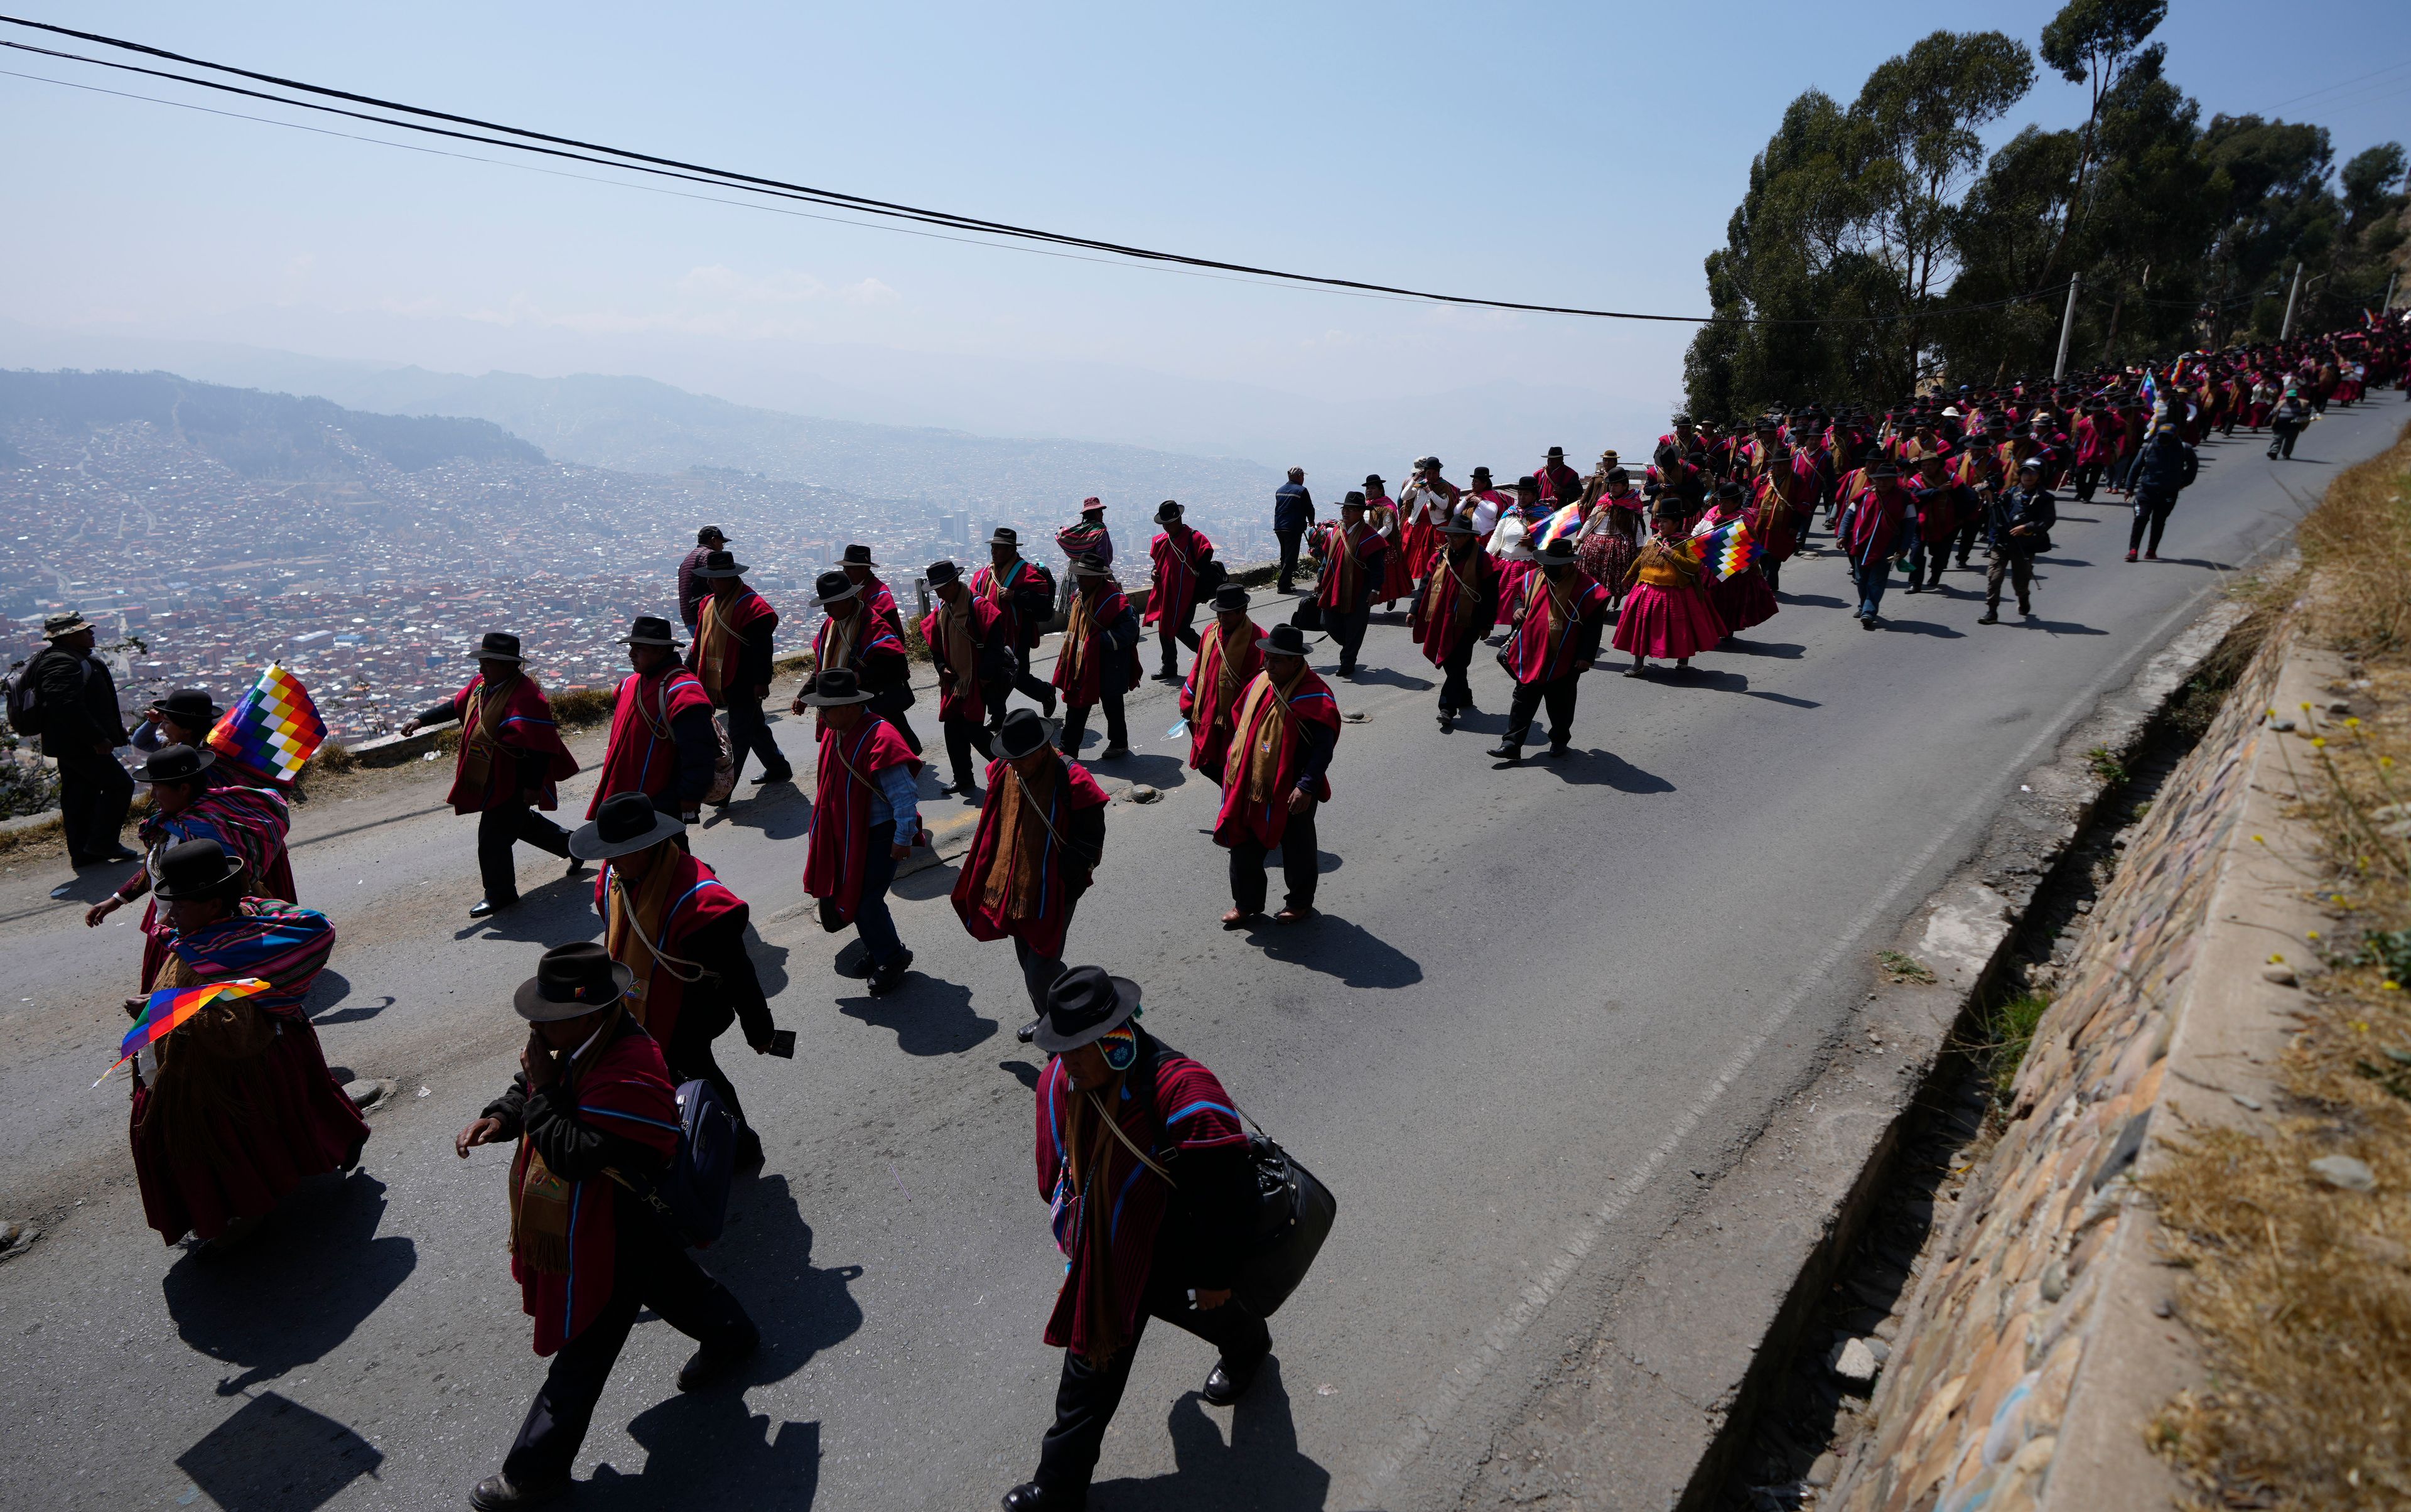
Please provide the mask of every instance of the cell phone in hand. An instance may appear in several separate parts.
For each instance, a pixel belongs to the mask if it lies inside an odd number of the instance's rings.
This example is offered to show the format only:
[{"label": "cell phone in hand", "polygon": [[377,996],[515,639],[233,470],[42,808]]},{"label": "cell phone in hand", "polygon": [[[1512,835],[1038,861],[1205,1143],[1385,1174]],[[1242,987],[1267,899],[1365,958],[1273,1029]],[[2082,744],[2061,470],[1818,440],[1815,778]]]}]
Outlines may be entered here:
[{"label": "cell phone in hand", "polygon": [[767,1053],[780,1058],[793,1059],[796,1053],[796,1035],[794,1030],[776,1030],[773,1035]]}]

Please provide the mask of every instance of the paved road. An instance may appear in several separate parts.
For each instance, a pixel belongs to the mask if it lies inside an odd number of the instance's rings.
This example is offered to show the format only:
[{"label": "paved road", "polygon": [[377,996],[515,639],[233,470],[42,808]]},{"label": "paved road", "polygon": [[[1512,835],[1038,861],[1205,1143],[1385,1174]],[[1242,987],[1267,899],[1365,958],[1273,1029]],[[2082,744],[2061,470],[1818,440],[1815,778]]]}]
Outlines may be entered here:
[{"label": "paved road", "polygon": [[[1882,633],[1851,623],[1840,561],[1827,552],[1792,565],[1784,612],[1687,683],[1587,679],[1573,761],[1498,772],[1479,755],[1501,726],[1502,675],[1477,668],[1482,715],[1445,738],[1431,724],[1432,680],[1400,627],[1375,627],[1335,770],[1321,920],[1303,930],[1225,934],[1222,855],[1206,839],[1213,791],[1178,769],[1168,696],[1152,683],[1132,709],[1141,753],[1117,772],[1164,788],[1163,802],[1113,807],[1107,859],[1071,946],[1147,985],[1153,1030],[1202,1058],[1339,1193],[1342,1216],[1316,1273],[1275,1326],[1279,1363],[1235,1414],[1200,1405],[1206,1347],[1169,1329],[1149,1337],[1100,1471],[1101,1508],[1451,1506],[1479,1453],[1569,1340],[1587,1337],[1616,1302],[1615,1284],[1775,1102],[1811,1078],[1864,991],[1871,949],[1967,848],[2019,768],[2178,626],[2226,572],[2279,536],[2336,466],[2381,448],[2405,411],[2387,403],[2316,425],[2289,466],[2243,443],[2210,447],[2160,565],[2123,565],[2124,509],[2071,505],[2030,624],[1979,628],[1980,579],[1953,572],[1946,597],[1895,598]],[[330,1061],[402,1082],[355,1179],[306,1188],[242,1255],[183,1258],[143,1228],[124,1151],[124,1090],[87,1091],[115,1039],[138,950],[131,924],[87,933],[35,868],[0,871],[0,925],[11,987],[0,1010],[0,1212],[42,1214],[49,1234],[0,1273],[9,1500],[32,1506],[420,1507],[446,1505],[496,1463],[539,1373],[505,1270],[502,1150],[455,1160],[449,1138],[504,1081],[522,1032],[505,1005],[539,946],[596,932],[576,888],[529,864],[533,903],[495,930],[469,924],[471,822],[431,811],[440,787],[408,780],[304,809],[294,857],[303,899],[332,913],[343,933],[316,1016]],[[1039,1060],[1010,1038],[1024,1004],[1011,951],[969,941],[943,901],[951,868],[908,878],[899,921],[920,963],[908,991],[874,1003],[841,977],[798,892],[803,800],[740,803],[698,846],[755,905],[767,985],[804,1048],[793,1064],[746,1057],[735,1071],[772,1152],[710,1259],[764,1323],[768,1347],[744,1391],[680,1399],[668,1385],[686,1345],[657,1321],[638,1328],[580,1461],[584,1506],[984,1507],[1031,1466],[1059,1361],[1037,1338],[1059,1271],[1032,1181],[1030,1093]]]}]

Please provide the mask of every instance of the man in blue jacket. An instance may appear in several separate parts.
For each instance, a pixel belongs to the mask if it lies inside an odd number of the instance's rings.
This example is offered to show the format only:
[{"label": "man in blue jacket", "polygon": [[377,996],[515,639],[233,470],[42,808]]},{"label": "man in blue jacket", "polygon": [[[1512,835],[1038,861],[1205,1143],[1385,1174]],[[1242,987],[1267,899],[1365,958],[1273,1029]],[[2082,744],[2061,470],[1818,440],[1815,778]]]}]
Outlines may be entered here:
[{"label": "man in blue jacket", "polygon": [[1315,518],[1312,498],[1304,482],[1305,473],[1301,467],[1291,467],[1285,483],[1276,490],[1273,524],[1280,548],[1278,592],[1291,592],[1302,538]]},{"label": "man in blue jacket", "polygon": [[2144,559],[2155,561],[2165,524],[2182,489],[2193,483],[2198,474],[2198,457],[2194,448],[2185,443],[2173,421],[2164,419],[2157,423],[2134,464],[2130,475],[2133,514],[2126,562],[2136,562],[2138,546],[2145,546]]}]

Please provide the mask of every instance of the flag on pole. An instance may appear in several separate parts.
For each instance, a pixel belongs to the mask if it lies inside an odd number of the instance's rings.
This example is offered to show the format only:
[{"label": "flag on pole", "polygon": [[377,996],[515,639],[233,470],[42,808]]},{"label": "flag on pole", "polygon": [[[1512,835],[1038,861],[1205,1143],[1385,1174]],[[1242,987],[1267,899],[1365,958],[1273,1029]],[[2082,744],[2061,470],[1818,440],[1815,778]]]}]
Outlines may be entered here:
[{"label": "flag on pole", "polygon": [[254,686],[231,706],[208,734],[208,744],[221,755],[259,769],[277,781],[290,783],[326,739],[326,727],[304,685],[296,675],[276,663],[264,669]]},{"label": "flag on pole", "polygon": [[1571,540],[1580,529],[1582,518],[1579,503],[1569,503],[1553,513],[1531,535],[1531,546],[1537,550],[1560,538]]},{"label": "flag on pole", "polygon": [[1718,580],[1726,580],[1756,564],[1762,554],[1763,546],[1750,530],[1746,517],[1736,517],[1702,533],[1694,542],[1695,554],[1706,569]]},{"label": "flag on pole", "polygon": [[163,988],[151,992],[142,1018],[128,1031],[121,1044],[121,1055],[93,1086],[96,1087],[120,1065],[178,1028],[215,999],[246,997],[266,991],[271,984],[261,978],[241,978],[189,987]]}]

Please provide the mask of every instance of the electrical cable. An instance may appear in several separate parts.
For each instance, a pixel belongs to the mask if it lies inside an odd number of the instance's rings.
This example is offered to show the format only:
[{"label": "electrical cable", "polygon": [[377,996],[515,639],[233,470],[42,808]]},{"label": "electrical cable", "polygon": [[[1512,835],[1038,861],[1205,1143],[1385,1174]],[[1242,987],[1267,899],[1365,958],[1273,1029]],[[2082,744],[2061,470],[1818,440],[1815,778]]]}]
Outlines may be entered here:
[{"label": "electrical cable", "polygon": [[[274,95],[216,81],[0,38],[0,47],[152,77],[259,100],[506,150],[523,152],[948,228],[1083,248],[1176,271],[1203,270],[1276,282],[1442,304],[1600,318],[1692,324],[1729,323],[1784,326],[1884,325],[1907,316],[1803,319],[1720,315],[1690,316],[1542,304],[1450,294],[1251,266],[1070,235],[809,186],[499,124],[220,64],[112,37],[1,14],[0,22],[62,36],[285,88],[526,139],[510,140]],[[2044,299],[2065,287],[2064,283],[2028,294],[1982,303],[1917,312],[1919,318],[1941,318]]]}]

